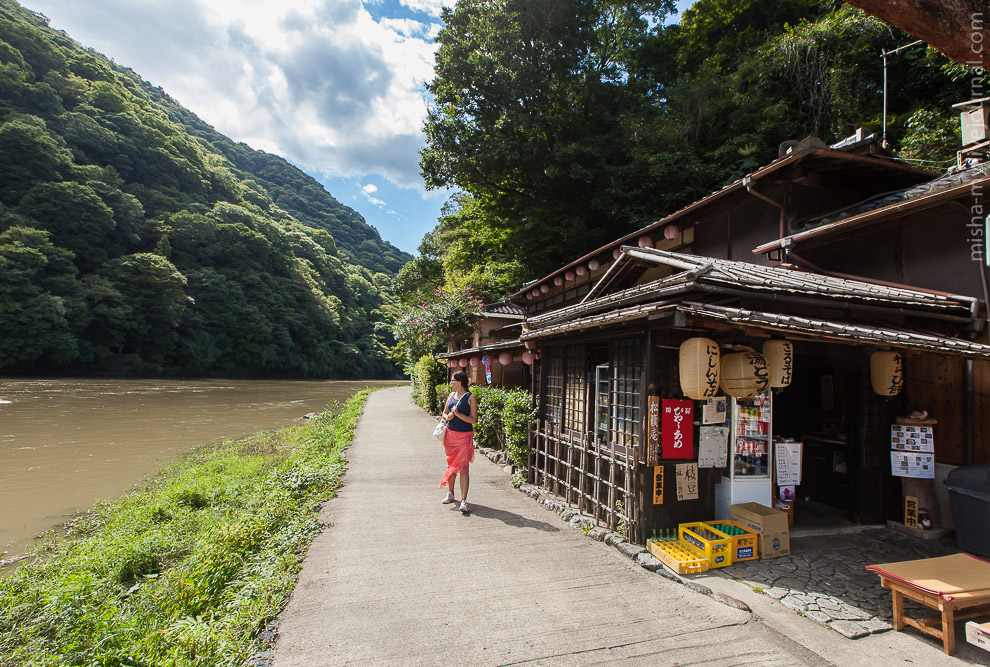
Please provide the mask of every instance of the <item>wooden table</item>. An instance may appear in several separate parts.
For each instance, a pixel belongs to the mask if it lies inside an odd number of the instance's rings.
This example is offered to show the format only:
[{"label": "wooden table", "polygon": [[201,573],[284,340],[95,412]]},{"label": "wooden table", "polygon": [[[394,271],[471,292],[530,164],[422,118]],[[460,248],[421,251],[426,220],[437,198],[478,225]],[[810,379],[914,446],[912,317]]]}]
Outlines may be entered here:
[{"label": "wooden table", "polygon": [[[902,630],[906,624],[942,640],[944,653],[951,655],[956,651],[954,621],[990,615],[990,563],[966,554],[957,554],[945,557],[866,566],[880,576],[882,586],[892,591],[894,630]],[[940,613],[919,620],[904,614],[903,602],[905,597]]]}]

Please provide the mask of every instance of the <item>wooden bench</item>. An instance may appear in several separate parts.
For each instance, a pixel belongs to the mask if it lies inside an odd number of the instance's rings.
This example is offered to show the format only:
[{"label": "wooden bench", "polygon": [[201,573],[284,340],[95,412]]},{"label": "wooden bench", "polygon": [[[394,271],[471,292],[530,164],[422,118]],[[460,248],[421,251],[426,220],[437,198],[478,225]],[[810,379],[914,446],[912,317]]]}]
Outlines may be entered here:
[{"label": "wooden bench", "polygon": [[[892,591],[893,618],[895,630],[901,631],[906,624],[942,640],[944,653],[950,655],[955,652],[954,621],[990,615],[990,563],[969,555],[960,553],[944,557],[866,566],[866,569],[880,575],[882,586]],[[917,619],[905,615],[903,605],[905,597],[939,612],[933,616]]]}]

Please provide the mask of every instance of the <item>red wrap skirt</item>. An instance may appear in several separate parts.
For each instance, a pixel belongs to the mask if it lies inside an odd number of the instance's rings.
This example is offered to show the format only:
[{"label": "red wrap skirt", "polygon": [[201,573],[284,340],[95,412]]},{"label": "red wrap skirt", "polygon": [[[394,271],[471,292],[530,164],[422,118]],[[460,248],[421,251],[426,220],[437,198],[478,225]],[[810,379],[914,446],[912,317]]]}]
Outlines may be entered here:
[{"label": "red wrap skirt", "polygon": [[448,465],[440,483],[439,488],[446,486],[450,477],[458,473],[468,473],[469,465],[474,459],[473,431],[454,431],[447,429],[443,443]]}]

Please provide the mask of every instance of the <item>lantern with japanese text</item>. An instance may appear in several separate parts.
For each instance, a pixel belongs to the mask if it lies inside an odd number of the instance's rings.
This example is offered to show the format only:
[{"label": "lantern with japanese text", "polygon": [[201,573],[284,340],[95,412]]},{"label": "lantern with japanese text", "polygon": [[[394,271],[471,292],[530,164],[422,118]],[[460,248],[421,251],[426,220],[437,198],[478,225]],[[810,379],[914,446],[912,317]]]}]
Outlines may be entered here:
[{"label": "lantern with japanese text", "polygon": [[769,387],[774,388],[788,387],[792,380],[793,372],[793,345],[789,340],[767,340],[762,346],[762,353],[767,362],[769,377]]},{"label": "lantern with japanese text", "polygon": [[762,393],[769,387],[769,375],[766,359],[760,354],[751,349],[743,348],[743,351],[730,354],[721,358],[721,386],[725,393],[736,398],[750,398]]},{"label": "lantern with japanese text", "polygon": [[511,364],[513,359],[512,354],[508,352],[504,352],[499,355],[498,360],[501,366],[507,366]]},{"label": "lantern with japanese text", "polygon": [[679,373],[681,390],[684,395],[694,400],[702,400],[716,396],[719,390],[720,370],[720,355],[718,345],[710,339],[701,337],[686,339],[679,347]]},{"label": "lantern with japanese text", "polygon": [[871,354],[870,361],[872,386],[875,393],[882,396],[891,396],[898,395],[902,389],[904,372],[903,364],[904,360],[902,353],[894,351],[878,351]]}]

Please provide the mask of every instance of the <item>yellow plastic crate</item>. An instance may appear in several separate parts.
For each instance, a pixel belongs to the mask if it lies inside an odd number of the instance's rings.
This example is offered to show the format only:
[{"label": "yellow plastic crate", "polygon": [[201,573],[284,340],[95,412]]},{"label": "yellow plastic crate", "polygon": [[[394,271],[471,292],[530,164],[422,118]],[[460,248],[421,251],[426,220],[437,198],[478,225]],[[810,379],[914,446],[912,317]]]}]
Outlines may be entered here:
[{"label": "yellow plastic crate", "polygon": [[697,574],[707,571],[709,564],[707,559],[701,554],[678,541],[668,541],[656,542],[648,539],[646,544],[649,551],[673,571],[678,574]]},{"label": "yellow plastic crate", "polygon": [[721,521],[708,521],[704,523],[720,533],[727,535],[732,539],[731,556],[733,563],[758,559],[758,534],[735,522],[728,520]]},{"label": "yellow plastic crate", "polygon": [[702,522],[680,524],[678,533],[680,541],[700,552],[708,560],[709,568],[725,567],[732,564],[732,538],[718,531]]}]

